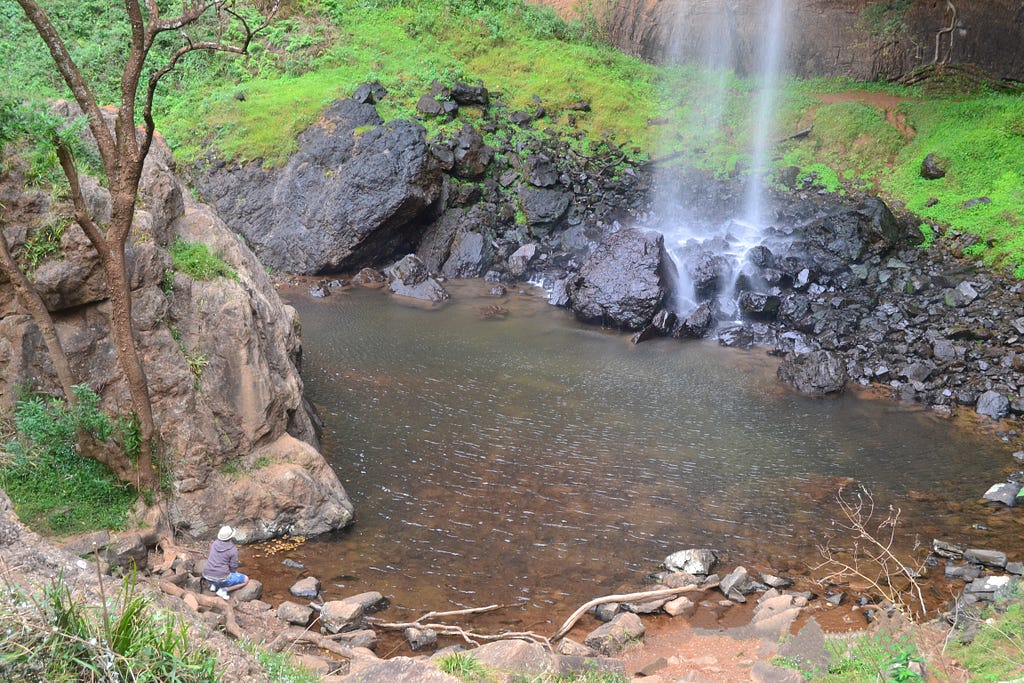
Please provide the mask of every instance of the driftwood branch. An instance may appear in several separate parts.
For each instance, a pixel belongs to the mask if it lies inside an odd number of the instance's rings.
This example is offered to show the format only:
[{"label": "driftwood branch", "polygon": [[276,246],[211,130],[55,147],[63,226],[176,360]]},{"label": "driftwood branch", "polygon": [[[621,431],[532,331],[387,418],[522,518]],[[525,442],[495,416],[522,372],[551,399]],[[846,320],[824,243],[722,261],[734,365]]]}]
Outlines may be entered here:
[{"label": "driftwood branch", "polygon": [[510,639],[524,640],[541,644],[550,649],[550,641],[543,635],[528,631],[512,632],[504,632],[496,634],[484,634],[449,624],[427,622],[428,619],[445,618],[483,613],[500,609],[506,606],[494,604],[489,606],[442,612],[429,612],[410,622],[384,622],[372,621],[373,625],[382,629],[403,631],[408,628],[431,630],[440,635],[461,637],[466,642],[475,646],[480,645],[479,641],[492,641]]},{"label": "driftwood branch", "polygon": [[663,597],[668,597],[696,591],[704,591],[718,586],[717,581],[706,584],[685,586],[677,588],[667,588],[641,592],[603,596],[589,601],[578,608],[551,637],[550,641],[555,641],[565,636],[573,627],[578,620],[589,610],[599,605],[616,602],[631,602],[647,600]]},{"label": "driftwood branch", "polygon": [[346,659],[352,660],[358,656],[353,648],[341,645],[333,641],[329,636],[325,636],[307,629],[296,627],[288,627],[266,646],[272,651],[279,652],[293,645],[310,645]]},{"label": "driftwood branch", "polygon": [[244,634],[238,625],[230,603],[220,598],[196,593],[176,585],[169,581],[160,581],[158,585],[161,591],[169,595],[180,598],[196,611],[201,607],[224,614],[225,618],[225,631],[235,639],[242,639]]}]

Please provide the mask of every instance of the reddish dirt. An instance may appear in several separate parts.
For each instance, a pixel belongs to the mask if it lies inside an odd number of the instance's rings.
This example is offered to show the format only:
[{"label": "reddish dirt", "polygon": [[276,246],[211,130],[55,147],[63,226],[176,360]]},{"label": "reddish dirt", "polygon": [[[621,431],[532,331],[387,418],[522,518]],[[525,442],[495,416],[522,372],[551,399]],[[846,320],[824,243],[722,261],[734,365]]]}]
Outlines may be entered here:
[{"label": "reddish dirt", "polygon": [[909,141],[917,133],[907,122],[906,115],[898,110],[900,104],[909,101],[914,101],[913,98],[900,97],[881,93],[861,91],[849,91],[838,93],[821,93],[813,95],[824,104],[830,104],[840,102],[858,102],[872,106],[884,112],[886,121],[900,132]]}]

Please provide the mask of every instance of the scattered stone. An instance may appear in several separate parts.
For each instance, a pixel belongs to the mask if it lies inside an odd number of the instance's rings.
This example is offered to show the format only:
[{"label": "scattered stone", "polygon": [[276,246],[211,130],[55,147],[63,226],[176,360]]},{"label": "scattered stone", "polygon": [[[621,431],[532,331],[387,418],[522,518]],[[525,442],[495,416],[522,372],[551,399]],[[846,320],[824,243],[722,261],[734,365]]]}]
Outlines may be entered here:
[{"label": "scattered stone", "polygon": [[301,570],[306,569],[304,565],[296,561],[289,558],[284,559],[281,564],[292,569]]},{"label": "scattered stone", "polygon": [[672,572],[681,572],[686,574],[707,576],[718,563],[718,556],[712,549],[687,549],[671,554],[664,559],[665,568]]},{"label": "scattered stone", "polygon": [[639,616],[631,613],[623,612],[618,614],[609,622],[592,631],[584,640],[584,644],[605,655],[612,657],[616,656],[629,645],[642,640],[645,628]]},{"label": "scattered stone", "polygon": [[942,557],[953,559],[957,559],[962,557],[964,552],[964,548],[938,539],[933,539],[932,545],[932,549],[934,553]]},{"label": "scattered stone", "polygon": [[346,631],[356,630],[362,623],[365,611],[360,603],[346,600],[330,601],[324,603],[321,609],[321,630],[325,633],[338,633]]},{"label": "scattered stone", "polygon": [[365,648],[371,650],[376,650],[378,643],[377,633],[372,629],[360,629],[358,630],[345,632],[337,634],[333,639],[337,642],[342,643],[353,648]]},{"label": "scattered stone", "polygon": [[320,580],[316,577],[310,576],[299,580],[290,587],[289,592],[295,597],[312,599],[318,597],[321,586]]},{"label": "scattered stone", "polygon": [[1000,551],[981,549],[966,549],[963,556],[965,560],[969,562],[999,569],[1005,568],[1007,563],[1007,558],[1006,554]]},{"label": "scattered stone", "polygon": [[606,603],[595,606],[594,610],[594,615],[599,621],[606,622],[610,622],[615,616],[621,612],[621,608],[620,603]]},{"label": "scattered stone", "polygon": [[934,153],[929,153],[922,162],[920,174],[922,178],[929,180],[934,180],[943,178],[946,174],[945,170],[939,163],[936,158]]},{"label": "scattered stone", "polygon": [[1001,503],[1009,507],[1014,507],[1018,494],[1023,489],[1020,484],[1009,482],[1005,482],[992,485],[982,496],[984,500]]},{"label": "scattered stone", "polygon": [[277,609],[277,613],[278,617],[287,622],[301,626],[307,626],[312,618],[314,610],[310,607],[289,601],[285,601],[280,604]]},{"label": "scattered stone", "polygon": [[647,677],[651,676],[669,666],[668,661],[663,657],[659,657],[637,669],[636,674],[640,676]]},{"label": "scattered stone", "polygon": [[411,627],[404,629],[404,636],[412,649],[417,650],[426,647],[433,646],[437,641],[437,633],[431,629],[422,629]]},{"label": "scattered stone", "polygon": [[682,596],[668,602],[663,606],[663,610],[669,615],[674,617],[679,616],[688,617],[692,615],[696,607],[695,603],[686,596]]},{"label": "scattered stone", "polygon": [[547,650],[539,643],[529,642],[522,640],[500,640],[484,644],[472,650],[472,657],[490,669],[505,672],[513,672],[518,675],[524,675],[528,678],[542,675],[550,669],[550,662]]}]

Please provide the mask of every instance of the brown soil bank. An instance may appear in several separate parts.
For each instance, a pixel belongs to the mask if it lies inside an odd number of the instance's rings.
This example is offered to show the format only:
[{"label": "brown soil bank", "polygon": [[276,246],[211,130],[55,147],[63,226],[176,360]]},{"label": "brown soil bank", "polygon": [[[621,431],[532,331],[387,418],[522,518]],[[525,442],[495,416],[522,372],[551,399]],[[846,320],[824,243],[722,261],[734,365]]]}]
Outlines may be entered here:
[{"label": "brown soil bank", "polygon": [[[1015,0],[992,0],[983,3],[960,0],[904,0],[900,2],[880,2],[876,0],[782,0],[787,4],[785,58],[788,70],[799,76],[848,76],[859,80],[896,79],[918,67],[936,62],[972,63],[1000,79],[1024,80],[1024,6]],[[580,4],[565,0],[530,0],[552,6],[564,13],[588,12],[604,26],[612,43],[624,51],[654,61],[705,61],[708,55],[715,55],[715,63],[733,65],[739,74],[756,71],[756,54],[766,22],[762,15],[766,0],[598,0]]]}]

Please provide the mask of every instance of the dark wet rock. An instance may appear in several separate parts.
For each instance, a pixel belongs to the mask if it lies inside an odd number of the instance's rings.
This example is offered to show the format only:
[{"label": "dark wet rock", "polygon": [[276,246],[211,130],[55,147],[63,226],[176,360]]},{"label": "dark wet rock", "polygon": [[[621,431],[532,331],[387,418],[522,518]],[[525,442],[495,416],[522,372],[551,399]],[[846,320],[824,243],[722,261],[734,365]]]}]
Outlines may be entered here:
[{"label": "dark wet rock", "polygon": [[510,123],[519,127],[525,127],[534,121],[534,116],[528,112],[520,110],[509,112],[508,118]]},{"label": "dark wet rock", "polygon": [[697,339],[705,337],[710,331],[714,325],[715,321],[713,308],[711,304],[707,302],[703,302],[693,311],[689,314],[681,321],[673,332],[673,336],[677,338],[686,338]]},{"label": "dark wet rock", "polygon": [[457,177],[470,180],[479,179],[485,174],[494,154],[494,150],[485,144],[482,135],[469,123],[464,124],[454,142],[454,164],[452,172]]},{"label": "dark wet rock", "polygon": [[756,292],[746,291],[741,293],[738,299],[738,304],[740,311],[744,317],[754,320],[770,321],[777,318],[781,305],[781,300],[779,296]]},{"label": "dark wet rock", "polygon": [[525,164],[525,178],[531,185],[542,188],[551,187],[557,184],[559,179],[559,173],[557,168],[553,161],[545,154],[535,154],[528,157]]},{"label": "dark wet rock", "polygon": [[657,232],[626,228],[606,236],[567,287],[571,308],[578,318],[585,321],[628,330],[639,330],[648,326],[667,295],[669,277],[665,273],[673,265],[665,253],[663,236]]},{"label": "dark wet rock", "polygon": [[373,82],[360,85],[351,98],[359,103],[366,104],[376,104],[385,98],[388,92],[380,82]]},{"label": "dark wet rock", "polygon": [[528,224],[532,233],[542,235],[549,230],[565,216],[572,201],[572,193],[566,190],[554,188],[536,188],[522,183],[518,189],[518,196]]},{"label": "dark wet rock", "polygon": [[605,655],[611,657],[618,655],[629,645],[642,640],[646,629],[638,616],[627,612],[623,612],[618,614],[609,622],[599,627],[586,636],[584,644]]},{"label": "dark wet rock", "polygon": [[757,245],[748,251],[745,258],[749,263],[762,270],[767,269],[774,268],[775,264],[775,259],[774,255],[770,249],[763,245]]},{"label": "dark wet rock", "polygon": [[708,576],[718,563],[718,555],[711,549],[687,549],[678,551],[666,557],[664,561],[666,569],[672,572],[680,572],[686,574]]},{"label": "dark wet rock", "polygon": [[461,82],[455,82],[450,89],[450,98],[459,104],[466,105],[488,106],[490,102],[489,90],[481,85],[474,86]]},{"label": "dark wet rock", "polygon": [[929,153],[922,162],[920,174],[922,178],[929,180],[934,180],[943,178],[946,174],[946,170],[942,167],[936,158],[934,153]]},{"label": "dark wet rock", "polygon": [[428,151],[423,127],[408,121],[382,122],[373,106],[348,99],[333,103],[317,122],[299,136],[299,149],[282,169],[265,169],[259,161],[241,166],[220,165],[204,169],[198,181],[200,192],[213,203],[230,227],[244,236],[264,264],[276,270],[295,273],[317,273],[364,266],[412,246],[441,190],[441,170],[435,158]]},{"label": "dark wet rock", "polygon": [[611,603],[605,603],[595,606],[593,613],[595,618],[603,622],[609,622],[618,614],[622,611],[621,603],[613,602]]},{"label": "dark wet rock", "polygon": [[491,251],[490,246],[484,236],[479,232],[464,231],[457,234],[450,247],[449,257],[441,268],[441,273],[448,278],[471,278],[480,277],[491,262]]},{"label": "dark wet rock", "polygon": [[982,196],[984,197],[973,198],[965,201],[963,205],[964,209],[969,209],[981,205],[988,205],[992,203],[992,200],[988,197]]},{"label": "dark wet rock", "polygon": [[786,354],[778,370],[778,377],[802,393],[808,395],[823,395],[842,392],[848,379],[845,361],[841,355],[830,351],[820,350],[805,354],[791,353]]},{"label": "dark wet rock", "polygon": [[308,292],[311,297],[316,298],[324,298],[330,295],[330,291],[326,284],[327,283],[317,283],[317,284],[309,288]]},{"label": "dark wet rock", "polygon": [[727,258],[719,254],[714,253],[702,247],[693,247],[683,250],[681,267],[688,279],[692,282],[696,296],[700,299],[709,299],[717,295],[731,278],[733,271],[732,262]]},{"label": "dark wet rock", "polygon": [[1001,503],[1009,507],[1014,507],[1017,496],[1022,488],[1020,484],[1009,482],[1005,482],[992,485],[983,495],[982,498],[988,501]]}]

